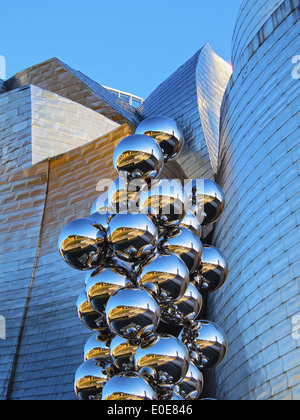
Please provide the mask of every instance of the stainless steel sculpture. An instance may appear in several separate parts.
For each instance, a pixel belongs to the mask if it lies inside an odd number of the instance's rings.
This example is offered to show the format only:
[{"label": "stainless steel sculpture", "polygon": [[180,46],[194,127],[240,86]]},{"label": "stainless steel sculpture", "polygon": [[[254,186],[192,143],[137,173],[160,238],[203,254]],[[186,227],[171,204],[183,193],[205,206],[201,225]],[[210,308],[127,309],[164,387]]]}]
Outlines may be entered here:
[{"label": "stainless steel sculpture", "polygon": [[[227,349],[227,340],[220,328],[210,321],[199,321],[203,304],[202,294],[213,293],[225,283],[228,272],[228,265],[225,256],[217,249],[209,245],[203,245],[201,239],[202,225],[213,223],[221,216],[225,203],[223,191],[212,181],[203,179],[189,182],[185,188],[178,181],[157,179],[161,172],[164,162],[172,159],[179,154],[184,142],[182,133],[176,122],[164,117],[150,118],[140,125],[136,135],[127,137],[119,143],[114,154],[114,166],[119,176],[111,185],[108,192],[101,195],[93,205],[89,218],[76,220],[65,227],[59,238],[59,250],[63,259],[75,269],[87,271],[84,288],[77,301],[77,313],[84,325],[95,332],[84,347],[84,364],[78,368],[75,379],[75,392],[80,400],[165,400],[174,401],[200,399],[204,384],[203,370],[217,366],[224,359]],[[168,335],[159,331],[160,326],[168,331]],[[174,331],[179,327],[183,328],[180,335]]]},{"label": "stainless steel sculpture", "polygon": [[184,145],[184,136],[181,128],[175,121],[170,118],[163,116],[154,116],[146,119],[137,127],[136,134],[143,134],[151,137],[155,139],[160,146],[163,152],[165,161],[170,161],[177,157],[181,151]]},{"label": "stainless steel sculpture", "polygon": [[160,174],[163,167],[164,161],[163,155],[161,149],[154,139],[141,135],[135,135],[127,137],[120,142],[116,148],[114,153],[113,160],[114,166],[118,174],[127,181],[137,178],[147,181],[157,178]]}]

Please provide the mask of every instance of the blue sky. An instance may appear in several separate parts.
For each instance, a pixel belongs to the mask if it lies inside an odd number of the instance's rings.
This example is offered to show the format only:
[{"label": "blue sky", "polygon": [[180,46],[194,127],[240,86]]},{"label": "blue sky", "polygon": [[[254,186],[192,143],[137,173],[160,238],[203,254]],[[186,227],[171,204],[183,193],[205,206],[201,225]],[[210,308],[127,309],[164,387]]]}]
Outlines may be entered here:
[{"label": "blue sky", "polygon": [[208,41],[214,50],[226,60],[230,62],[231,41],[235,22],[242,0],[116,0],[112,1],[94,0],[54,0],[50,1],[24,0],[4,1],[1,6],[0,53],[6,60],[6,74],[7,78],[30,66],[44,61],[52,57],[56,57],[84,73],[101,84],[132,93],[145,98],[174,71],[187,60]]}]

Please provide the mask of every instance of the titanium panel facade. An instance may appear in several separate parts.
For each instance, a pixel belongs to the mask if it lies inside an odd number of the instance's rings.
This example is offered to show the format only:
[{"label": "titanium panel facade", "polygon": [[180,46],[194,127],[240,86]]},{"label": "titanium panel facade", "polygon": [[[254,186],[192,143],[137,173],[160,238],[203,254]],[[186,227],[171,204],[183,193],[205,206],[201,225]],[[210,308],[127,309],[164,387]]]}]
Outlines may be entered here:
[{"label": "titanium panel facade", "polygon": [[[204,178],[214,179],[213,166],[208,149],[208,142],[210,150],[214,150],[211,143],[216,142],[215,149],[218,149],[219,134],[217,121],[219,117],[223,94],[231,74],[228,64],[215,54],[209,45],[207,44],[156,89],[144,102],[138,111],[143,119],[156,115],[164,115],[174,119],[182,128],[186,143],[180,155],[176,160],[181,167],[187,179]],[[208,105],[207,97],[212,94]],[[215,164],[215,159],[212,152],[212,158]],[[223,76],[219,77],[221,71]],[[207,144],[205,135],[207,134]]]},{"label": "titanium panel facade", "polygon": [[[274,13],[251,41],[237,64],[225,95],[221,117],[221,151],[218,181],[224,190],[227,201],[227,207],[216,227],[215,236],[215,245],[223,250],[229,261],[229,278],[223,289],[212,296],[209,303],[210,317],[224,329],[229,341],[229,352],[225,361],[216,371],[217,394],[220,399],[283,400],[300,400],[300,360],[299,339],[293,335],[294,317],[300,314],[299,283],[299,228],[300,214],[299,169],[300,150],[299,146],[300,124],[299,100],[300,88],[299,81],[292,78],[292,57],[299,52],[300,39],[299,30],[299,3],[286,0]],[[237,33],[244,22],[237,21]]]},{"label": "titanium panel facade", "polygon": [[0,184],[0,203],[1,257],[0,285],[1,289],[1,315],[4,314],[7,321],[7,340],[0,340],[0,399],[76,399],[73,388],[74,374],[83,360],[83,349],[86,342],[93,332],[88,330],[78,319],[76,311],[76,301],[84,286],[85,273],[75,272],[63,262],[57,251],[58,236],[65,225],[75,218],[88,217],[91,206],[100,193],[96,189],[97,181],[105,178],[114,179],[115,173],[111,160],[116,143],[131,133],[128,125],[123,125],[107,135],[84,146],[37,164],[28,169],[1,179]]}]

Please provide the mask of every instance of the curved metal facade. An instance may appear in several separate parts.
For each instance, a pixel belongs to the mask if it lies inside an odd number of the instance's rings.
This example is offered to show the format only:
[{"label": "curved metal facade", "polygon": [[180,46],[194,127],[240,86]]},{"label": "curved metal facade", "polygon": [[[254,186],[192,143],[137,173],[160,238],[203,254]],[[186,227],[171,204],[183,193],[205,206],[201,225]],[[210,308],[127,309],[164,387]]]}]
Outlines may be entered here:
[{"label": "curved metal facade", "polygon": [[[279,6],[261,28],[256,26],[257,33],[239,58],[225,95],[221,117],[221,146],[218,181],[223,188],[227,199],[227,207],[215,230],[215,245],[223,250],[229,261],[229,276],[226,286],[210,298],[210,318],[222,326],[227,334],[230,345],[226,361],[217,369],[215,378],[219,399],[247,399],[256,400],[277,399],[300,400],[300,353],[298,336],[293,329],[300,313],[299,288],[299,218],[300,214],[299,169],[300,150],[299,145],[299,105],[300,83],[292,77],[292,57],[299,53],[299,2],[287,0]],[[240,16],[236,32],[242,32],[245,21]],[[265,9],[271,3],[277,2],[265,2]],[[251,11],[254,17],[255,6]]]},{"label": "curved metal facade", "polygon": [[232,61],[235,65],[241,57],[247,47],[252,40],[265,23],[272,15],[275,11],[285,0],[244,0],[241,6],[238,14],[237,23],[234,32],[232,44]]}]

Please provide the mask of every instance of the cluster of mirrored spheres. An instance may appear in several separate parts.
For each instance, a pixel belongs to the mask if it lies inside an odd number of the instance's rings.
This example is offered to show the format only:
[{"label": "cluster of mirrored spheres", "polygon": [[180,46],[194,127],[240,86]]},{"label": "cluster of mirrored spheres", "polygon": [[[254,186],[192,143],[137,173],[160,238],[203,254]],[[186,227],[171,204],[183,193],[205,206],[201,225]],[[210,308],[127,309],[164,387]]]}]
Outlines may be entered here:
[{"label": "cluster of mirrored spheres", "polygon": [[176,122],[169,118],[160,116],[145,119],[137,129],[135,134],[124,138],[115,149],[113,161],[118,177],[93,205],[89,218],[74,220],[62,230],[59,240],[59,251],[65,262],[75,269],[86,271],[85,287],[77,301],[78,316],[85,326],[95,332],[84,347],[84,362],[77,371],[75,379],[75,391],[79,400],[199,400],[204,387],[203,370],[216,367],[225,357],[227,350],[227,340],[220,328],[212,322],[200,320],[203,303],[203,295],[214,292],[222,287],[228,275],[228,265],[225,257],[218,249],[202,244],[203,227],[218,220],[224,209],[224,194],[217,184],[207,179],[191,180],[184,185],[176,180],[159,178],[165,163],[177,157],[184,146],[183,132]]}]

